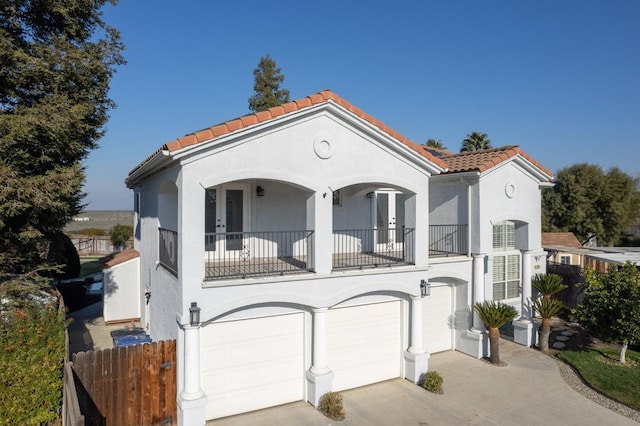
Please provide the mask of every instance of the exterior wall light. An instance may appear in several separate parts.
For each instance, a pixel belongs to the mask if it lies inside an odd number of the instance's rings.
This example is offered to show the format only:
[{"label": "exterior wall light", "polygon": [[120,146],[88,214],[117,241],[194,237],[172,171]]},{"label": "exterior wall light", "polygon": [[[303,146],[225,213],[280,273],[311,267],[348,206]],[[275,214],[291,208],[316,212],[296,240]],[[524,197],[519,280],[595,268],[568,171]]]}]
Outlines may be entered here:
[{"label": "exterior wall light", "polygon": [[197,306],[197,302],[191,302],[191,305],[189,309],[190,321],[190,325],[193,326],[198,326],[200,323],[200,313],[201,309]]},{"label": "exterior wall light", "polygon": [[263,187],[261,186],[257,186],[256,191],[256,195],[259,197],[263,197],[265,195],[265,191]]},{"label": "exterior wall light", "polygon": [[420,285],[421,297],[423,297],[430,296],[431,290],[430,282],[429,284],[425,279],[421,280]]}]

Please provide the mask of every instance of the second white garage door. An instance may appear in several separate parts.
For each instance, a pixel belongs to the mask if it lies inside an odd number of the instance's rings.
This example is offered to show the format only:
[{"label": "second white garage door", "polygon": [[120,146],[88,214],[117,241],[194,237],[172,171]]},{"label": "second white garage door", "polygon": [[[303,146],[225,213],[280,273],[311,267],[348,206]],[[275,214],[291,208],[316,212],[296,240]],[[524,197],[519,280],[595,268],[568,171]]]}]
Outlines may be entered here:
[{"label": "second white garage door", "polygon": [[401,339],[402,332],[401,325],[401,301],[396,301],[330,309],[327,314],[326,329],[327,351],[327,366],[335,373],[332,390],[337,391],[353,388],[394,378],[401,377],[402,344]]},{"label": "second white garage door", "polygon": [[291,314],[216,323],[204,327],[201,331],[201,356],[202,388],[208,398],[207,419],[218,418],[300,400],[304,398],[304,318],[302,313]]}]

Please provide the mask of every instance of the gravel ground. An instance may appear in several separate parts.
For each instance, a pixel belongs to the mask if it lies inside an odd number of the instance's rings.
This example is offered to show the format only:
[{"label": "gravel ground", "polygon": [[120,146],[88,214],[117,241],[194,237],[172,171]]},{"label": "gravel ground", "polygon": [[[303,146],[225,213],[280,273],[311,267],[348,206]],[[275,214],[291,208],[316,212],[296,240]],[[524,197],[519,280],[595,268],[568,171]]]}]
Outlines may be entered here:
[{"label": "gravel ground", "polygon": [[640,423],[640,412],[615,401],[599,393],[586,385],[579,375],[573,368],[564,362],[558,359],[556,359],[561,376],[570,387],[587,398],[608,409],[633,420]]}]

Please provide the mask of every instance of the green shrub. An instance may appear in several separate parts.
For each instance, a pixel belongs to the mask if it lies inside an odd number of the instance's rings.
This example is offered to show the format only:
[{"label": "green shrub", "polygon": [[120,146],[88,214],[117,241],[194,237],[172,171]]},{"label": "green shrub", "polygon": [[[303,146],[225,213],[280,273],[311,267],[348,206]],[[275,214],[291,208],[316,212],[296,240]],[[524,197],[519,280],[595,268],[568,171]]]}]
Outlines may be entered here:
[{"label": "green shrub", "polygon": [[64,342],[65,317],[64,312],[59,312],[57,304],[43,306],[35,304],[21,308],[10,308],[3,311],[0,317],[0,382],[3,390],[0,395],[0,424],[39,425],[58,419],[62,403],[62,366],[65,353]]},{"label": "green shrub", "polygon": [[96,228],[84,228],[86,229],[81,229],[76,231],[70,232],[70,233],[78,235],[95,236],[105,236],[109,235],[108,231],[106,229]]},{"label": "green shrub", "polygon": [[342,394],[335,392],[328,392],[322,396],[320,400],[320,410],[324,415],[330,419],[338,421],[344,420],[346,413],[343,405]]},{"label": "green shrub", "polygon": [[117,224],[113,226],[109,232],[110,238],[112,243],[118,252],[124,245],[125,247],[127,240],[133,236],[133,226]]},{"label": "green shrub", "polygon": [[443,387],[443,378],[438,372],[434,371],[430,371],[426,373],[422,386],[425,389],[433,393],[440,394],[444,394]]},{"label": "green shrub", "polygon": [[52,237],[48,255],[48,260],[55,265],[61,265],[62,269],[57,272],[54,272],[54,276],[59,279],[71,279],[79,277],[81,266],[80,259],[75,246],[69,236],[63,233],[58,233]]}]

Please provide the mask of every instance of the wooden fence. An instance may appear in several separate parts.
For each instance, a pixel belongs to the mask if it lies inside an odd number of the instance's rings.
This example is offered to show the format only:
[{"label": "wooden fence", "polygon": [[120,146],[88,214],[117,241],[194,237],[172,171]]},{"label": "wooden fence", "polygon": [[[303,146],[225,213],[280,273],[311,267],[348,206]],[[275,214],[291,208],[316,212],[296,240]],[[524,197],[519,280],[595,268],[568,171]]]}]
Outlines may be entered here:
[{"label": "wooden fence", "polygon": [[76,386],[80,408],[90,424],[105,425],[168,425],[177,424],[176,381],[176,340],[169,340],[117,348],[75,353],[72,358],[73,371],[77,379]]},{"label": "wooden fence", "polygon": [[123,247],[114,247],[109,236],[95,236],[75,234],[68,234],[77,251],[80,256],[103,255],[114,253],[118,249],[122,250],[133,247],[133,239],[131,237]]}]

